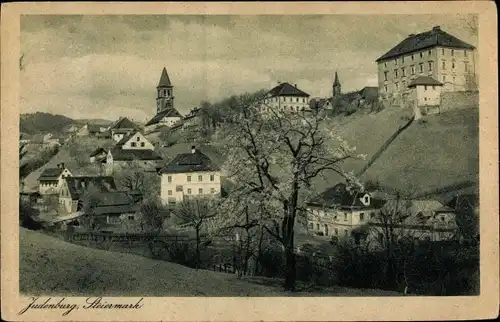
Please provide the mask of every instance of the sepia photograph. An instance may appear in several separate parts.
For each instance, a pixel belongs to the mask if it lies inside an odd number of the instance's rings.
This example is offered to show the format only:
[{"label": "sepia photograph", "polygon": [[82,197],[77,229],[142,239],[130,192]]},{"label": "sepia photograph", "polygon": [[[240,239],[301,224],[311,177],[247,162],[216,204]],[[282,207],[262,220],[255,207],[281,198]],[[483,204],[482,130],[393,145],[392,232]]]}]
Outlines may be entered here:
[{"label": "sepia photograph", "polygon": [[[223,14],[179,14],[160,11],[154,14],[20,14],[19,53],[18,122],[10,133],[18,151],[19,256],[18,260],[19,296],[29,297],[20,313],[56,309],[65,316],[82,309],[142,309],[147,297],[266,297],[354,298],[379,297],[450,297],[482,295],[480,249],[483,240],[480,225],[486,217],[480,198],[485,191],[480,185],[480,115],[487,107],[480,98],[483,88],[479,61],[488,55],[481,46],[479,14],[474,12],[410,14]],[[113,304],[113,297],[131,297],[126,304]],[[82,304],[71,304],[71,297],[84,297]]]}]

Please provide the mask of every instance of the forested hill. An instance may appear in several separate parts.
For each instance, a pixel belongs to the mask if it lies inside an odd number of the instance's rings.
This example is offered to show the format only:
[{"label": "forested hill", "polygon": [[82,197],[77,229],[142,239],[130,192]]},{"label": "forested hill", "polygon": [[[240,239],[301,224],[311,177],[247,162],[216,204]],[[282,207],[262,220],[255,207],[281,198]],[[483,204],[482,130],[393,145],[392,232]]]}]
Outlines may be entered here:
[{"label": "forested hill", "polygon": [[80,126],[88,122],[93,124],[106,125],[111,124],[111,121],[103,120],[75,120],[62,115],[58,115],[42,112],[35,112],[37,113],[23,114],[20,115],[20,132],[28,134],[35,134],[51,132],[52,133],[59,133],[63,132],[72,125]]}]

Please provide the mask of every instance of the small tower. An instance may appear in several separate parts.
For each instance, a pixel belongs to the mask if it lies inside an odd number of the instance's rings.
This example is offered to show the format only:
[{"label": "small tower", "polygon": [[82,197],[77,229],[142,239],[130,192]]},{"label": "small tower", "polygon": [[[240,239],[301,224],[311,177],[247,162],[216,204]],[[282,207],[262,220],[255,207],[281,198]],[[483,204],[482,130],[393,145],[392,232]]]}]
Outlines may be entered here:
[{"label": "small tower", "polygon": [[335,72],[335,77],[334,82],[332,88],[332,95],[333,97],[340,96],[341,94],[341,85],[338,76],[337,72]]},{"label": "small tower", "polygon": [[157,95],[156,102],[157,100],[156,114],[167,109],[174,107],[173,87],[168,75],[166,68],[163,69],[157,88]]}]

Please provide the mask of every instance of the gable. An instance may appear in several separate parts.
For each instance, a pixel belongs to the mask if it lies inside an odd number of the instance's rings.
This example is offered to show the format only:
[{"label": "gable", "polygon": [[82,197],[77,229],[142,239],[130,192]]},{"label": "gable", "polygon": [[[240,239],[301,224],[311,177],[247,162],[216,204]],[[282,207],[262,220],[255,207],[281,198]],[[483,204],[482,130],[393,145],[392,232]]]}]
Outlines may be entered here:
[{"label": "gable", "polygon": [[120,146],[121,144],[122,149],[144,149],[151,150],[155,149],[151,142],[146,139],[142,133],[138,132],[135,133],[123,139],[124,142],[120,141]]}]

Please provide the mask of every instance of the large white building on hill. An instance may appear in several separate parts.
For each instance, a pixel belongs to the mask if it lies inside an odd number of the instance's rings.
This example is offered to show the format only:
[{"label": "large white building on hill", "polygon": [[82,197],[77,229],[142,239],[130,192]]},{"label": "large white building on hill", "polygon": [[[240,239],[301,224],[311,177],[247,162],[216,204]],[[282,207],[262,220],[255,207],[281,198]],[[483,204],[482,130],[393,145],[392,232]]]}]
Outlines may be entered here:
[{"label": "large white building on hill", "polygon": [[296,113],[310,110],[309,99],[310,95],[297,88],[298,87],[285,82],[271,89],[261,101],[260,106],[260,110],[263,115],[269,115],[273,113]]}]

